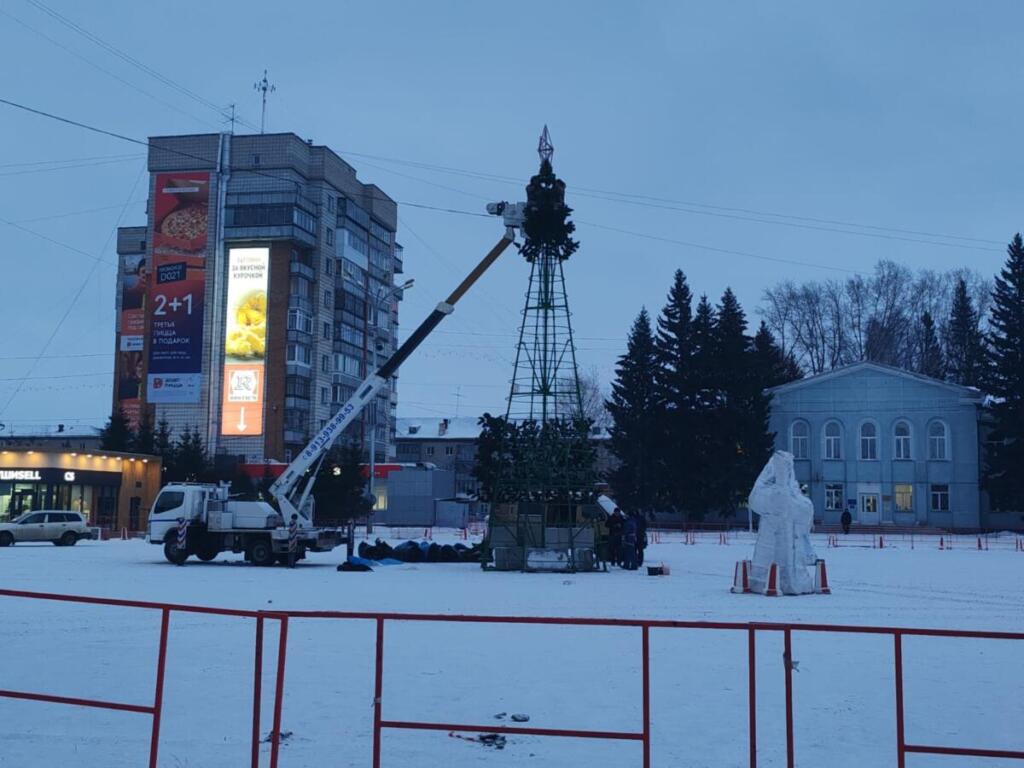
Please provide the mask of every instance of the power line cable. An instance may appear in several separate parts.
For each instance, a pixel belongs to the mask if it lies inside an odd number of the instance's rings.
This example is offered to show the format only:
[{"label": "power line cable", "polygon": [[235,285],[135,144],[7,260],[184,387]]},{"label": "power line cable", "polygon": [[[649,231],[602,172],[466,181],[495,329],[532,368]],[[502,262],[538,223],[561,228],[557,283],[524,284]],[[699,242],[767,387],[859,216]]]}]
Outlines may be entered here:
[{"label": "power line cable", "polygon": [[[102,259],[96,258],[85,277],[81,282],[70,302],[68,302],[64,312],[47,339],[36,358],[32,362],[26,375],[31,378],[39,362],[46,353],[80,297],[85,290]],[[100,250],[101,253],[106,251],[117,230],[142,178],[146,169],[143,165],[137,176],[122,210]],[[25,383],[24,380],[19,382],[0,410],[0,417],[4,414],[21,391]]]},{"label": "power line cable", "polygon": [[7,11],[0,9],[0,13],[83,62],[152,100],[170,109],[206,125],[213,125],[212,123],[189,112],[151,93],[102,66],[30,25]]},{"label": "power line cable", "polygon": [[82,168],[116,164],[127,162],[143,158],[145,156],[134,156],[123,158],[90,162],[76,163],[59,166],[41,167],[28,169],[28,168],[15,171],[0,172],[0,177],[20,176]]},{"label": "power line cable", "polygon": [[122,154],[118,155],[107,155],[65,159],[57,160],[43,160],[14,163],[0,164],[0,168],[6,168],[25,167],[57,164],[87,162],[97,160],[109,160],[144,157],[137,154]]},{"label": "power line cable", "polygon": [[[223,117],[228,117],[225,108],[203,97],[185,86],[166,76],[114,45],[109,43],[47,5],[37,0],[27,0],[27,2],[68,28],[104,49],[109,53],[117,57],[167,86],[210,109],[215,111]],[[246,120],[236,113],[233,117],[235,121],[253,130],[259,130],[256,125]]]},{"label": "power line cable", "polygon": [[[590,193],[585,196],[604,195],[678,206],[687,206],[734,213],[740,213],[821,224],[859,228],[891,233],[999,245],[1005,245],[1001,240],[971,237],[916,229],[883,226],[830,218],[823,218],[780,213],[740,207],[715,205],[620,191],[607,190],[573,184],[572,194]],[[523,187],[527,182],[520,178],[389,157],[346,150],[345,155],[367,158],[483,180],[496,181]],[[868,233],[846,232],[855,235]],[[627,199],[613,202],[629,202]]]},{"label": "power line cable", "polygon": [[[124,203],[119,204],[56,214],[25,219],[14,220],[12,224],[25,224],[72,217],[122,208]],[[129,205],[135,205],[148,202],[146,198],[142,198],[136,200],[130,201]]]}]

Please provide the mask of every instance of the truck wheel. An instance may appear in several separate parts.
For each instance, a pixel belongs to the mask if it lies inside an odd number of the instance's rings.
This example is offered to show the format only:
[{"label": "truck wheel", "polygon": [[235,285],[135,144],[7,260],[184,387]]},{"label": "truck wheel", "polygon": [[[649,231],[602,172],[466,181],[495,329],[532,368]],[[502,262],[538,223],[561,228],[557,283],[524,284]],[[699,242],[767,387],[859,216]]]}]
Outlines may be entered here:
[{"label": "truck wheel", "polygon": [[196,554],[201,561],[208,562],[214,560],[220,552],[220,548],[218,540],[212,537],[201,540],[198,544]]},{"label": "truck wheel", "polygon": [[177,565],[181,565],[188,559],[188,551],[179,549],[177,546],[176,541],[172,539],[164,542],[164,554],[166,559],[171,563]]},{"label": "truck wheel", "polygon": [[13,536],[10,532],[4,531],[0,533],[0,547],[5,547],[10,546],[14,544],[14,540]]},{"label": "truck wheel", "polygon": [[56,543],[61,546],[74,546],[77,541],[77,537],[75,533],[71,531],[66,531]]},{"label": "truck wheel", "polygon": [[271,542],[269,538],[261,538],[256,540],[250,545],[249,552],[249,558],[252,564],[258,566],[272,566],[276,559]]}]

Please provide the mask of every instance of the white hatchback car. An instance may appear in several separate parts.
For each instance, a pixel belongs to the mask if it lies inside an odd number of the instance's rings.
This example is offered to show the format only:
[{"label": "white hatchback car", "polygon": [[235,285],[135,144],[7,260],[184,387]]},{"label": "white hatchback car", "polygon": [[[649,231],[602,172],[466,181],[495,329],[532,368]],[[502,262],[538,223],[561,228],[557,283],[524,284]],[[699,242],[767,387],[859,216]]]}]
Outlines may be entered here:
[{"label": "white hatchback car", "polygon": [[92,538],[83,515],[76,512],[54,510],[30,511],[8,523],[0,523],[0,547],[9,546],[17,542],[49,541],[59,546],[72,546],[80,539]]}]

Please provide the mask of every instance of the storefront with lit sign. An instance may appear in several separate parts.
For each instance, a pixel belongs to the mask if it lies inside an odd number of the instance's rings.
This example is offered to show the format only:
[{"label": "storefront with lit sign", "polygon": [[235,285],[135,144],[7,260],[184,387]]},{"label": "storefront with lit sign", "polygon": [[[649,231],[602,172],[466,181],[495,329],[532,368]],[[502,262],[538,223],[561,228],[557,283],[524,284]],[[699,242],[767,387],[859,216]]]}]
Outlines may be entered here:
[{"label": "storefront with lit sign", "polygon": [[0,521],[7,521],[33,510],[68,510],[82,513],[91,525],[111,530],[139,531],[145,528],[146,516],[160,485],[161,466],[159,457],[120,453],[90,454],[5,450],[0,453]]}]

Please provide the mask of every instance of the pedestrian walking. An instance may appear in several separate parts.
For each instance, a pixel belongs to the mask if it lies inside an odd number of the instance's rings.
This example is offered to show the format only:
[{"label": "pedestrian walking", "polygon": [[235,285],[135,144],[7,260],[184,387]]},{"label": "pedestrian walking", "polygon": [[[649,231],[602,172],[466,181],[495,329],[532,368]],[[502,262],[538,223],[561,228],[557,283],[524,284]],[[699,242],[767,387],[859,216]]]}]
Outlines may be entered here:
[{"label": "pedestrian walking", "polygon": [[288,567],[294,569],[298,553],[298,529],[297,514],[292,513],[288,528]]},{"label": "pedestrian walking", "polygon": [[849,510],[847,509],[843,511],[840,520],[841,524],[844,535],[849,534],[852,521],[852,516]]},{"label": "pedestrian walking", "polygon": [[620,508],[616,506],[606,522],[606,527],[608,531],[609,553],[609,560],[613,565],[618,566],[622,564],[622,542],[624,522],[624,517]]},{"label": "pedestrian walking", "polygon": [[636,556],[637,550],[637,529],[636,520],[634,514],[625,518],[623,525],[623,529],[622,544],[623,568],[627,570],[637,570]]}]

